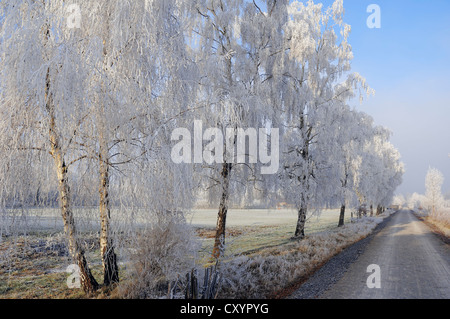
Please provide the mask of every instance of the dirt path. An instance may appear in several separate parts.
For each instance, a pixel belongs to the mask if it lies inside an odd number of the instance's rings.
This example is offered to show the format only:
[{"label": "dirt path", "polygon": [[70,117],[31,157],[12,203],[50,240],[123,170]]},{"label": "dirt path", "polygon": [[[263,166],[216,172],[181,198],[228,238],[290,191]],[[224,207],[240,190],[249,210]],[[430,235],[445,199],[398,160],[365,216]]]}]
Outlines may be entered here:
[{"label": "dirt path", "polygon": [[[395,215],[386,227],[376,235],[368,245],[364,252],[349,268],[342,278],[333,285],[319,297],[326,299],[397,299],[401,298],[422,299],[450,299],[450,246],[438,239],[425,224],[420,221],[409,211],[401,211]],[[370,276],[369,283],[377,283],[376,271],[367,272],[369,265],[379,265],[379,279],[380,288],[369,288],[367,283]]]}]

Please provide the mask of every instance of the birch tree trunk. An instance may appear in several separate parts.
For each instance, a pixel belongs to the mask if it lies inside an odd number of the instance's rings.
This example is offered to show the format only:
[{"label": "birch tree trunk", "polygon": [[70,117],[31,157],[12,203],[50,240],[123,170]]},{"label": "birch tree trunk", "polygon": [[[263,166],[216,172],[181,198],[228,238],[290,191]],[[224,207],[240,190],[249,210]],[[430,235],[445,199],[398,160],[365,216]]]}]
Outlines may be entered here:
[{"label": "birch tree trunk", "polygon": [[304,168],[303,173],[299,178],[302,185],[301,193],[301,197],[300,208],[298,211],[298,218],[296,227],[294,235],[294,239],[302,240],[305,236],[304,230],[306,222],[306,216],[308,207],[307,198],[309,190],[309,180],[312,174],[311,161],[310,163],[309,145],[311,142],[311,136],[312,128],[307,126],[305,116],[302,111],[300,118],[300,129],[302,133],[303,141],[303,146],[301,156],[302,156],[304,165],[306,165],[306,169]]},{"label": "birch tree trunk", "polygon": [[[343,202],[341,206],[339,220],[338,227],[342,227],[344,226],[345,216],[346,205],[344,204],[346,203],[345,199],[345,195],[344,194]],[[346,164],[345,165],[345,176],[344,180],[341,180],[341,185],[345,193],[347,187],[349,176],[349,170]]]},{"label": "birch tree trunk", "polygon": [[[222,164],[222,170],[221,174],[222,178],[222,193],[220,201],[216,230],[215,241],[213,251],[213,258],[217,259],[223,256],[224,250],[226,231],[226,220],[228,209],[229,190],[230,182],[230,176],[233,165],[226,162]],[[230,90],[233,86],[232,63],[232,59],[227,59],[225,63],[225,74],[228,86],[225,90]],[[225,32],[224,37],[221,43],[222,54],[226,54],[232,46],[229,35]],[[233,146],[236,144],[236,136],[234,136]],[[224,148],[226,151],[226,142]],[[235,131],[237,128],[235,123],[235,125]]]},{"label": "birch tree trunk", "polygon": [[305,227],[306,222],[307,206],[304,194],[302,194],[301,197],[301,205],[299,210],[298,211],[298,218],[296,228],[294,235],[294,239],[298,239],[299,240],[304,239],[305,235],[304,229]]},{"label": "birch tree trunk", "polygon": [[84,255],[84,252],[79,243],[76,237],[76,229],[70,199],[70,188],[68,182],[68,171],[65,162],[57,130],[55,111],[52,96],[50,92],[50,79],[49,75],[50,71],[48,69],[46,81],[46,109],[48,113],[49,121],[49,138],[51,146],[50,152],[53,158],[58,180],[58,187],[60,207],[64,225],[64,230],[68,240],[70,254],[79,267],[80,272],[79,274],[82,287],[85,292],[90,293],[98,289],[98,283],[91,273]]},{"label": "birch tree trunk", "polygon": [[226,226],[226,220],[228,209],[229,187],[230,182],[229,178],[232,168],[232,164],[224,163],[222,166],[222,170],[221,174],[223,178],[223,186],[218,215],[216,229],[215,241],[213,251],[213,258],[217,259],[223,256],[224,246],[225,242]]},{"label": "birch tree trunk", "polygon": [[114,248],[114,243],[111,234],[110,224],[111,214],[109,195],[110,184],[109,163],[108,159],[109,155],[106,136],[106,126],[104,122],[105,111],[103,103],[99,109],[97,116],[98,127],[99,159],[99,212],[101,224],[100,241],[100,249],[104,278],[104,285],[107,286],[119,282],[119,276],[117,264],[117,260]]},{"label": "birch tree trunk", "polygon": [[117,258],[115,253],[113,240],[111,235],[110,226],[110,218],[109,185],[109,165],[101,156],[99,162],[100,183],[99,192],[100,197],[99,204],[99,208],[101,223],[100,246],[104,279],[104,285],[108,286],[114,283],[119,283],[119,275],[117,263]]},{"label": "birch tree trunk", "polygon": [[376,216],[378,216],[382,214],[383,210],[382,206],[380,205],[378,205],[377,208]]},{"label": "birch tree trunk", "polygon": [[342,205],[340,210],[340,214],[339,219],[338,227],[340,227],[344,226],[345,212],[346,206],[344,205]]},{"label": "birch tree trunk", "polygon": [[[104,285],[107,286],[119,282],[119,276],[117,264],[117,259],[114,248],[114,243],[111,235],[110,224],[110,213],[109,188],[110,184],[109,163],[109,155],[107,135],[107,126],[105,123],[106,112],[104,106],[106,98],[99,103],[101,103],[97,115],[98,128],[99,158],[99,211],[101,223],[100,244],[100,248],[104,278]],[[107,74],[108,68],[107,58],[108,54],[108,38],[110,31],[109,20],[111,16],[110,12],[104,12],[103,49],[103,71]],[[102,90],[106,93],[107,89],[102,81]]]}]

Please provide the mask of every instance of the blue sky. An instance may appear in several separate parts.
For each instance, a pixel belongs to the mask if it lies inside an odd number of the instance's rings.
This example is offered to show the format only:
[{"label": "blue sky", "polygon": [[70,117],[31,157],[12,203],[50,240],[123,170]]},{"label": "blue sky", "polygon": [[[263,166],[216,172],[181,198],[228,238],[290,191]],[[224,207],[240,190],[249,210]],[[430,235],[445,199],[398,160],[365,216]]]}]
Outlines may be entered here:
[{"label": "blue sky", "polygon": [[[376,123],[388,127],[393,133],[392,142],[399,150],[406,168],[403,185],[398,189],[398,193],[425,192],[425,175],[430,166],[438,169],[444,174],[445,180],[443,188],[444,193],[450,192],[450,14],[450,0],[370,0],[344,0],[345,22],[353,27],[349,41],[354,51],[353,71],[361,73],[376,92],[375,96],[365,100],[362,105],[355,103],[351,104],[374,117]],[[366,8],[371,4],[377,4],[381,9],[381,29],[369,29],[366,22],[370,14]],[[327,6],[332,4],[332,0],[317,1]]]}]

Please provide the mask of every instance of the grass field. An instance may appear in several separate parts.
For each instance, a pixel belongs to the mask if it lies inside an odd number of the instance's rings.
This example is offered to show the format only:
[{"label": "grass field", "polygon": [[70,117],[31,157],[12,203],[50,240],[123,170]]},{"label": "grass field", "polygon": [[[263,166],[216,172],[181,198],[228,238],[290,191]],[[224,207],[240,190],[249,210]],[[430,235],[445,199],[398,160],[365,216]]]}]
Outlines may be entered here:
[{"label": "grass field", "polygon": [[[226,256],[257,254],[262,249],[281,246],[290,242],[295,230],[295,226],[297,221],[297,212],[293,210],[235,210],[228,211],[227,223]],[[189,220],[203,240],[202,253],[206,261],[211,253],[214,240],[217,211],[205,209],[200,209],[195,211],[189,216]],[[319,215],[310,216],[307,221],[305,231],[306,235],[320,232],[336,228],[339,220],[339,210],[325,210]],[[348,216],[346,222],[350,220]]]}]

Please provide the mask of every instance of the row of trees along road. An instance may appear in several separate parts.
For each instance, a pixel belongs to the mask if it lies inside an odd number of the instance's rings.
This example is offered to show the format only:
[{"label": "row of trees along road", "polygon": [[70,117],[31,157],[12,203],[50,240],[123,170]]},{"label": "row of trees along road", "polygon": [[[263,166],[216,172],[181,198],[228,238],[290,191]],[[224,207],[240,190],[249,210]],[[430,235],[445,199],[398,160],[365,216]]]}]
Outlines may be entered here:
[{"label": "row of trees along road", "polygon": [[[244,205],[253,201],[256,193],[268,205],[283,200],[294,205],[299,213],[294,238],[303,239],[307,213],[316,208],[339,205],[342,227],[346,207],[365,203],[380,207],[388,205],[403,173],[398,152],[389,142],[390,132],[375,125],[369,116],[350,107],[349,102],[373,93],[361,75],[351,72],[352,49],[348,41],[351,27],[343,22],[343,0],[336,0],[329,9],[310,1],[306,4],[284,0],[250,1],[219,0],[175,1],[76,1],[82,13],[80,28],[68,28],[68,1],[1,1],[0,75],[1,203],[6,209],[12,202],[30,206],[30,198],[42,198],[56,191],[71,255],[80,267],[83,289],[94,292],[99,285],[91,273],[79,239],[73,206],[82,203],[97,206],[100,225],[100,244],[105,286],[118,282],[119,276],[111,218],[113,207],[143,207],[157,214],[174,214],[191,209],[199,193],[207,192],[210,200],[219,209],[213,256],[218,259],[223,253],[227,212],[232,202]],[[193,120],[201,120],[204,127],[219,128],[226,137],[226,130],[271,127],[280,129],[280,168],[277,174],[261,175],[261,164],[248,158],[245,164],[215,162],[177,165],[170,158],[172,145],[171,134],[178,127],[192,127]],[[224,154],[229,154],[239,138],[235,134],[222,144]]]}]

